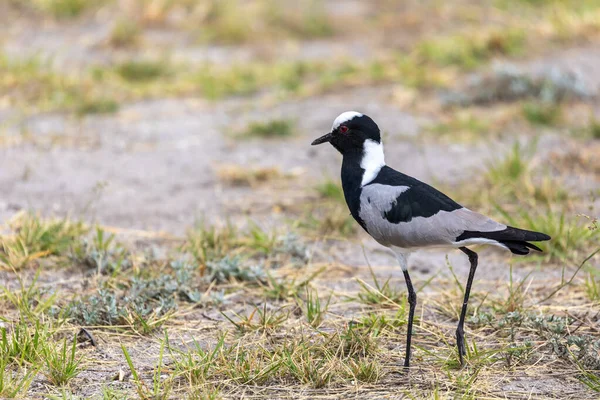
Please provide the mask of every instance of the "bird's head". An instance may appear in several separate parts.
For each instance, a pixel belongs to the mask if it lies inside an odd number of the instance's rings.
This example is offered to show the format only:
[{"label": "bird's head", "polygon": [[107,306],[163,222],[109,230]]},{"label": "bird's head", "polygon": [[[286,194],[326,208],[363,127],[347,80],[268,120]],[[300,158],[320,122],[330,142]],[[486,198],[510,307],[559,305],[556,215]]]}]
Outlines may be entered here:
[{"label": "bird's head", "polygon": [[379,144],[381,143],[380,131],[376,123],[369,116],[353,111],[348,111],[339,115],[334,121],[330,132],[313,141],[311,145],[316,145],[328,142],[340,152],[344,155],[350,153],[363,151],[365,142],[369,140]]}]

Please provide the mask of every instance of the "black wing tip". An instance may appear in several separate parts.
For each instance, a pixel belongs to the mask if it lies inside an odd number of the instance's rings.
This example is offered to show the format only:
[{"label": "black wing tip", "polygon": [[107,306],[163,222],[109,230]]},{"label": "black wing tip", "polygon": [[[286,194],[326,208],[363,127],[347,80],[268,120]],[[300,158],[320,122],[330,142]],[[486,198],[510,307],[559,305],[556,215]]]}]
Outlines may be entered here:
[{"label": "black wing tip", "polygon": [[551,236],[541,232],[533,231],[517,228],[508,225],[505,231],[507,235],[511,235],[519,238],[519,240],[536,242],[541,241],[546,241],[551,240]]},{"label": "black wing tip", "polygon": [[527,242],[524,242],[524,245],[529,248],[543,253],[543,250],[535,245],[531,243]]},{"label": "black wing tip", "polygon": [[541,238],[540,237],[539,241],[546,241],[551,240],[551,236],[548,235],[543,233],[537,233],[539,234]]},{"label": "black wing tip", "polygon": [[455,239],[459,241],[472,238],[484,238],[498,241],[499,242],[507,241],[512,242],[530,242],[547,241],[551,239],[549,235],[539,232],[531,231],[507,226],[504,230],[498,231],[489,231],[485,232],[477,231],[465,231]]},{"label": "black wing tip", "polygon": [[548,241],[552,238],[548,235],[540,232],[525,230],[508,226],[506,229],[499,231],[484,232],[474,231],[466,231],[456,238],[456,241],[460,241],[472,238],[484,238],[494,240],[504,246],[514,254],[521,255],[526,255],[530,253],[530,249],[540,252],[544,251],[530,242]]},{"label": "black wing tip", "polygon": [[514,254],[521,255],[526,255],[530,253],[530,249],[540,252],[543,252],[543,250],[531,243],[524,241],[517,241],[505,240],[507,241],[502,241],[498,242],[503,245]]}]

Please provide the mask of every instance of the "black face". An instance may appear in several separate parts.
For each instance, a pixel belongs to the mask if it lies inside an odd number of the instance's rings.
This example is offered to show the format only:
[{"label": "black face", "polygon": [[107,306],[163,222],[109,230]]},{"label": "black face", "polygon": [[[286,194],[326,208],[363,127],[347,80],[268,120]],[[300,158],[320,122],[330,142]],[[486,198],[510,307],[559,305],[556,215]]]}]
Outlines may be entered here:
[{"label": "black face", "polygon": [[379,143],[380,141],[380,132],[376,123],[369,117],[365,115],[361,115],[344,122],[331,132],[313,141],[311,145],[316,145],[328,142],[342,154],[363,150],[363,144],[365,140],[370,139]]}]

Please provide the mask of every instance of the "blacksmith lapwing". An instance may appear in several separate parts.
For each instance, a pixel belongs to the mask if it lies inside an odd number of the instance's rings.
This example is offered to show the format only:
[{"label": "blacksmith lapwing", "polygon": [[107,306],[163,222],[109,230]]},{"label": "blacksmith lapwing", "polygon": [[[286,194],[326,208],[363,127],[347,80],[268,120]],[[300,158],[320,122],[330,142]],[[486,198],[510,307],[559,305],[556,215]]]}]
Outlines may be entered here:
[{"label": "blacksmith lapwing", "polygon": [[545,241],[551,238],[546,234],[510,227],[463,207],[436,189],[416,179],[388,167],[385,163],[380,131],[376,123],[369,116],[353,111],[341,113],[334,121],[331,132],[313,141],[312,146],[328,142],[343,155],[341,178],[344,195],[351,214],[364,230],[380,244],[392,250],[402,268],[408,290],[409,316],[404,368],[409,368],[413,318],[416,304],[416,297],[407,268],[408,255],[416,249],[432,247],[450,247],[457,248],[467,255],[470,262],[470,269],[464,295],[464,299],[456,333],[457,346],[461,365],[464,364],[465,349],[463,328],[470,291],[478,260],[477,254],[466,246],[486,244],[499,246],[519,255],[529,254],[530,249],[542,251],[528,241]]}]

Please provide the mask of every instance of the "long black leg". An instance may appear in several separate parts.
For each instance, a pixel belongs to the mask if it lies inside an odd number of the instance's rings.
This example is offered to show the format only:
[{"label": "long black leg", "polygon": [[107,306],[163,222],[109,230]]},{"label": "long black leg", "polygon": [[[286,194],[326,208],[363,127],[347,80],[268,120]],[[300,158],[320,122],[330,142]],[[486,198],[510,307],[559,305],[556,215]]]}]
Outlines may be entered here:
[{"label": "long black leg", "polygon": [[405,278],[408,291],[408,295],[409,311],[407,332],[406,349],[404,367],[405,369],[409,368],[410,362],[411,342],[413,323],[414,314],[416,306],[417,300],[416,292],[414,290],[409,273],[405,267],[403,267],[403,273]]},{"label": "long black leg", "polygon": [[461,366],[465,364],[463,358],[466,354],[464,339],[464,324],[470,292],[478,262],[478,255],[473,251],[465,247],[458,248],[468,256],[470,263],[470,269],[466,287],[465,290],[463,303],[459,321],[456,333],[457,344]]}]

